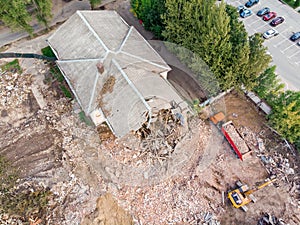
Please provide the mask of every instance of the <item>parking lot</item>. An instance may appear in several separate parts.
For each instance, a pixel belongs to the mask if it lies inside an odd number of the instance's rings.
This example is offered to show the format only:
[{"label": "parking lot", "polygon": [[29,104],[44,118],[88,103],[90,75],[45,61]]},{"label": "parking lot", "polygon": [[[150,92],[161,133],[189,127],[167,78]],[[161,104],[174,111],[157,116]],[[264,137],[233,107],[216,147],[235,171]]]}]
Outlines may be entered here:
[{"label": "parking lot", "polygon": [[[274,28],[280,33],[280,34],[269,39],[264,42],[264,45],[268,47],[268,52],[272,55],[273,59],[272,63],[277,66],[277,73],[288,89],[296,90],[300,90],[300,46],[296,43],[300,41],[293,42],[289,39],[293,33],[300,31],[300,14],[288,6],[283,4],[279,0],[268,1],[264,0],[260,0],[260,2],[250,8],[253,13],[252,15],[246,18],[241,18],[245,25],[246,29],[250,35],[257,33],[263,33],[272,28],[269,23],[272,21],[263,21],[262,17],[258,17],[256,14],[259,10],[265,7],[269,7],[271,11],[277,12],[277,16],[283,16],[285,19],[285,21]],[[227,0],[226,2],[232,6],[237,7],[240,5],[244,5],[248,0]]]}]

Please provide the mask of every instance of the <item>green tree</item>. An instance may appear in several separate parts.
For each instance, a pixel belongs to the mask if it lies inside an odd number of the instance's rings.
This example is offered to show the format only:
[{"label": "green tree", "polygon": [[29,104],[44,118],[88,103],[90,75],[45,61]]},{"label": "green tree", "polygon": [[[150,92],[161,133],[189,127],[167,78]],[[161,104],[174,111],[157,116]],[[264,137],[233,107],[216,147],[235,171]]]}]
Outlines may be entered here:
[{"label": "green tree", "polygon": [[275,73],[276,67],[277,66],[273,66],[268,68],[256,78],[256,83],[253,89],[255,93],[257,93],[260,98],[265,99],[272,107],[275,100],[275,99],[279,97],[281,93],[283,93],[284,86],[283,82],[282,84]]},{"label": "green tree", "polygon": [[[44,25],[48,28],[48,22],[52,16],[51,12],[52,6],[52,0],[12,0],[8,1],[0,0],[0,19],[9,27],[13,30],[22,30],[28,32],[32,37],[33,33],[33,29],[30,23],[34,17],[38,20],[38,22]],[[27,9],[30,5],[34,6],[33,14],[31,16]]]},{"label": "green tree", "polygon": [[267,48],[263,46],[263,41],[264,41],[260,34],[257,33],[251,36],[250,35],[249,42],[250,50],[249,59],[247,67],[247,72],[246,72],[239,77],[237,78],[241,81],[238,83],[244,84],[245,88],[249,90],[250,90],[255,86],[255,82],[257,78],[268,66],[271,61],[271,56],[267,54]]},{"label": "green tree", "polygon": [[239,89],[241,84],[242,83],[238,82],[238,78],[243,76],[248,73],[248,66],[250,51],[250,47],[248,38],[248,34],[242,22],[238,20],[239,16],[235,7],[228,5],[226,5],[226,11],[230,18],[230,37],[229,41],[231,42],[232,49],[231,47],[231,55],[230,60],[227,65],[227,67],[230,67],[234,75],[236,82],[235,80],[234,87]]},{"label": "green tree", "polygon": [[52,1],[50,0],[31,0],[31,2],[35,7],[36,16],[37,20],[47,28],[48,28],[48,23],[49,21],[52,17],[51,8],[52,10]]},{"label": "green tree", "polygon": [[184,47],[195,53],[194,61],[192,66],[195,72],[196,65],[194,64],[199,61],[199,57],[210,66],[211,70],[218,79],[223,89],[230,87],[236,82],[231,67],[226,66],[231,62],[231,53],[232,46],[229,40],[230,38],[230,18],[226,12],[226,6],[223,2],[220,6],[215,5],[215,1],[193,0],[189,1],[179,0],[166,0],[166,13],[163,18],[165,23],[165,29],[163,32],[163,36],[169,41]]},{"label": "green tree", "polygon": [[1,0],[0,5],[0,20],[1,20],[8,26],[12,29],[15,30],[23,30],[27,32],[32,36],[33,32],[33,28],[31,27],[30,22],[32,20],[30,15],[26,9],[26,6],[30,3],[29,0],[11,0],[9,1]]},{"label": "green tree", "polygon": [[164,28],[163,19],[162,21],[162,16],[165,11],[165,0],[131,0],[131,6],[136,16],[143,21],[144,28],[154,33],[155,36],[159,38],[163,38],[162,37],[161,33]]},{"label": "green tree", "polygon": [[96,6],[100,4],[102,0],[90,0],[91,9],[94,10]]},{"label": "green tree", "polygon": [[268,118],[270,123],[275,130],[281,134],[281,135],[292,143],[299,143],[300,135],[300,92],[288,91],[283,93],[273,102],[272,111]]}]

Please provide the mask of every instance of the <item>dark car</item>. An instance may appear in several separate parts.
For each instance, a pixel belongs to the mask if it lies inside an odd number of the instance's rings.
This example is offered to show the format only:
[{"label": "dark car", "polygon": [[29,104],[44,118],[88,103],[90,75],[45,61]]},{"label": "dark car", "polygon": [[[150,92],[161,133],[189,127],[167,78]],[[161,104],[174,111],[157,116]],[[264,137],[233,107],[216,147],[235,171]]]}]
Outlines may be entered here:
[{"label": "dark car", "polygon": [[264,7],[264,8],[260,10],[257,12],[257,16],[262,16],[270,12],[270,8],[266,7]]},{"label": "dark car", "polygon": [[293,34],[290,38],[290,40],[295,41],[299,39],[300,39],[300,32],[297,32]]},{"label": "dark car", "polygon": [[245,4],[246,8],[247,6],[248,8],[253,6],[253,5],[258,3],[260,1],[258,0],[250,0]]},{"label": "dark car", "polygon": [[285,19],[282,17],[278,17],[274,19],[273,19],[270,24],[272,26],[276,26],[284,22]]},{"label": "dark car", "polygon": [[263,20],[265,21],[269,21],[271,19],[276,17],[278,15],[274,12],[271,12],[267,13],[267,14],[263,16]]}]

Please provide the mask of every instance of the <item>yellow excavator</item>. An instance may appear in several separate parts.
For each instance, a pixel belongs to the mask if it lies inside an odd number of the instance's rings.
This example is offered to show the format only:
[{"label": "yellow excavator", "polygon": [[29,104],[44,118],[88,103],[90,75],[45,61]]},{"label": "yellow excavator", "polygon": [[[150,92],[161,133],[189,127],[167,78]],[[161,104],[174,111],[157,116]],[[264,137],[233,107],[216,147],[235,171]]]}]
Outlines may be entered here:
[{"label": "yellow excavator", "polygon": [[276,176],[272,176],[264,181],[264,183],[260,185],[253,188],[254,189],[249,189],[248,185],[244,184],[240,181],[237,181],[236,184],[238,188],[228,193],[228,197],[235,208],[240,208],[245,212],[249,209],[245,206],[249,203],[252,202],[256,202],[256,198],[254,197],[252,193],[263,188],[276,181]]}]

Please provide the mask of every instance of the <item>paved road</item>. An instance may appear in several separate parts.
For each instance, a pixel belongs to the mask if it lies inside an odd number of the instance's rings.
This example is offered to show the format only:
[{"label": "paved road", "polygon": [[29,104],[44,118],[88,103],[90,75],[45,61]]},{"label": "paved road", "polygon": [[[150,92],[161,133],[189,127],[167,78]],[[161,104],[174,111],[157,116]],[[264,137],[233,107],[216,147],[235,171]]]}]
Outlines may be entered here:
[{"label": "paved road", "polygon": [[[277,36],[265,41],[264,45],[268,47],[268,51],[269,51],[273,58],[272,64],[277,65],[277,72],[282,81],[285,83],[287,88],[293,90],[300,90],[300,46],[297,46],[296,42],[289,41],[290,36],[295,32],[300,31],[300,13],[298,13],[287,5],[281,3],[280,1],[276,0],[269,1],[265,0],[261,0],[260,3],[252,7],[253,15],[244,19],[240,19],[244,22],[246,29],[250,35],[256,33],[263,33],[271,28],[268,22],[263,21],[260,17],[256,16],[256,14],[261,8],[265,7],[269,7],[271,10],[276,12],[278,16],[282,16],[285,18],[285,22],[275,28],[280,34]],[[234,6],[244,5],[248,0],[227,0],[226,2]]]}]

